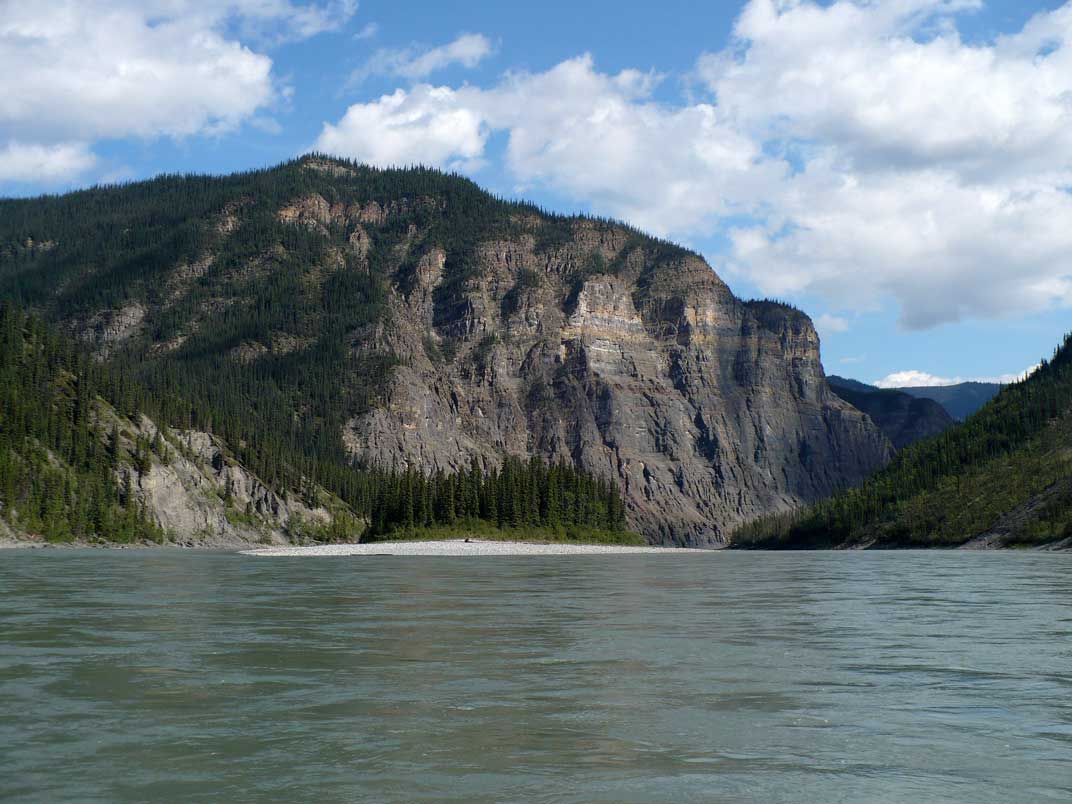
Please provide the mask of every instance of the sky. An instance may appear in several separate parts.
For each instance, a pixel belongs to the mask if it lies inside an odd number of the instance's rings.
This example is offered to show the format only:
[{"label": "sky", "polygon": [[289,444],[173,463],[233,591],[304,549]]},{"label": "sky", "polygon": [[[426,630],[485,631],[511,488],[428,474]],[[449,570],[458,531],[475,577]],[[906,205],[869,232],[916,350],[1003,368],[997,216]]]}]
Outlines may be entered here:
[{"label": "sky", "polygon": [[427,164],[464,173],[498,195],[528,199],[551,209],[614,217],[697,250],[741,297],[774,297],[810,313],[820,334],[826,371],[885,385],[925,385],[969,379],[1014,379],[1052,352],[1072,318],[1072,2],[1037,0],[694,0],[509,3],[487,0],[0,0],[0,196],[25,196],[178,172],[221,173],[271,165],[314,149],[379,165]]}]

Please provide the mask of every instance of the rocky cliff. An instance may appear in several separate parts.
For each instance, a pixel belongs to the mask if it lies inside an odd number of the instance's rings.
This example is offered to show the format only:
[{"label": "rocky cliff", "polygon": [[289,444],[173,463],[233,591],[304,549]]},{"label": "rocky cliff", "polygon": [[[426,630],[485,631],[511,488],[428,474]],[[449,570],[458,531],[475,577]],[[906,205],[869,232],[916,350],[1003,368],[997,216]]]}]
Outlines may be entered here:
[{"label": "rocky cliff", "polygon": [[[617,481],[626,496],[631,523],[657,543],[717,546],[740,521],[801,505],[861,481],[889,461],[893,447],[871,420],[828,390],[820,360],[818,337],[807,315],[777,303],[740,301],[700,256],[613,222],[548,215],[531,206],[498,201],[462,179],[428,171],[386,171],[310,157],[277,169],[238,177],[162,182],[156,196],[173,200],[148,215],[135,199],[109,219],[108,238],[93,253],[64,251],[72,237],[23,206],[13,210],[36,223],[34,238],[58,244],[37,260],[38,307],[92,345],[99,357],[133,367],[149,382],[196,370],[208,396],[230,383],[245,390],[250,410],[270,407],[284,427],[309,427],[309,442],[336,441],[346,457],[364,465],[451,471],[478,462],[494,467],[508,454],[564,461]],[[24,272],[19,288],[26,295],[36,287]],[[139,231],[136,256],[124,238]],[[153,185],[139,185],[142,199],[153,195]]]},{"label": "rocky cliff", "polygon": [[[383,405],[347,422],[344,438],[350,452],[361,461],[381,465],[415,464],[427,470],[464,468],[474,455],[493,463],[503,454],[536,454],[617,478],[626,494],[634,522],[657,542],[716,545],[733,525],[757,514],[799,505],[860,481],[889,459],[889,445],[869,420],[827,390],[819,357],[819,339],[807,316],[772,303],[741,303],[703,260],[689,253],[663,258],[619,228],[583,221],[571,223],[568,237],[546,252],[537,249],[538,220],[527,230],[512,240],[482,243],[473,255],[476,270],[446,299],[438,297],[444,281],[444,253],[413,244],[397,256],[400,267],[408,258],[417,266],[411,283],[397,273],[391,296],[391,347],[407,358],[390,379]],[[441,358],[442,344],[450,343],[451,360]]]},{"label": "rocky cliff", "polygon": [[[151,454],[143,471],[126,462],[117,472],[120,486],[130,483],[135,498],[171,543],[203,547],[232,547],[251,544],[290,544],[318,534],[331,525],[342,505],[328,506],[331,496],[321,490],[316,491],[318,499],[310,505],[295,494],[283,497],[232,457],[224,444],[206,431],[165,429],[161,431],[164,456]],[[157,424],[141,415],[136,423],[115,418],[124,451],[132,453],[138,436],[149,442],[158,434]]]}]

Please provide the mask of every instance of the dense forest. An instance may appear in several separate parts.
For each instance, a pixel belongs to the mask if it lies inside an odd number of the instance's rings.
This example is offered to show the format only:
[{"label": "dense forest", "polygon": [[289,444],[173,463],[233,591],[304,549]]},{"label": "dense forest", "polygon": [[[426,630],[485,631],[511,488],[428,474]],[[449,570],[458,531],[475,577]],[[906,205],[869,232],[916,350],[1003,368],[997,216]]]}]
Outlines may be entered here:
[{"label": "dense forest", "polygon": [[19,531],[41,535],[52,541],[86,540],[103,537],[116,541],[159,540],[162,535],[134,499],[129,484],[119,485],[117,471],[121,463],[146,461],[142,450],[164,452],[163,444],[142,444],[134,455],[123,452],[117,432],[103,431],[96,406],[102,397],[120,409],[129,410],[137,405],[137,396],[120,375],[101,366],[46,329],[40,320],[26,316],[9,301],[0,306],[0,516]]},{"label": "dense forest", "polygon": [[1008,544],[1041,544],[1072,537],[1072,338],[1069,334],[1050,360],[1044,360],[1038,370],[1025,380],[1007,387],[967,421],[935,438],[919,442],[901,451],[890,465],[859,488],[846,491],[803,511],[758,520],[739,529],[732,538],[736,546],[769,547],[822,547],[848,545],[901,546],[955,546],[1000,525]]},{"label": "dense forest", "polygon": [[[425,528],[484,522],[501,529],[526,529],[582,537],[601,536],[600,541],[626,541],[625,509],[617,487],[609,481],[595,478],[565,465],[547,465],[534,457],[527,462],[509,457],[500,469],[484,473],[475,460],[468,473],[446,474],[440,473],[427,477],[415,471],[377,475],[377,491],[370,510],[370,536],[405,534]],[[612,534],[622,534],[621,538],[606,538]]]},{"label": "dense forest", "polygon": [[[122,542],[159,541],[165,536],[133,496],[131,477],[149,471],[153,461],[168,461],[170,446],[162,438],[136,439],[132,448],[122,446],[116,422],[144,415],[179,429],[213,426],[214,420],[228,430],[230,422],[169,392],[157,393],[127,379],[123,371],[95,360],[34,316],[22,312],[9,298],[0,308],[0,516],[18,531],[41,536],[50,541],[103,540]],[[355,532],[328,531],[334,538],[404,536],[431,529],[522,529],[541,536],[618,542],[635,538],[625,530],[625,509],[616,485],[572,468],[507,458],[502,467],[485,472],[475,462],[468,473],[424,475],[414,471],[396,472],[309,459],[269,431],[246,445],[243,453],[254,459],[269,485],[283,493],[300,493],[315,505],[318,483],[335,491],[357,517],[368,524]]]}]

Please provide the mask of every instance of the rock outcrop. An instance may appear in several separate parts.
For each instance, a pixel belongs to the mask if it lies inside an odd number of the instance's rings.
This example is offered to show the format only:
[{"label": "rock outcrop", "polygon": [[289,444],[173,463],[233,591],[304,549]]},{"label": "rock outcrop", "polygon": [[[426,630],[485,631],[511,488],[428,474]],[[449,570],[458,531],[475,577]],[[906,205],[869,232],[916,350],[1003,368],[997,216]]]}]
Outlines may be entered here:
[{"label": "rock outcrop", "polygon": [[[333,514],[326,505],[308,505],[295,494],[284,499],[245,467],[231,457],[225,445],[212,435],[201,431],[167,429],[160,433],[166,460],[150,452],[149,465],[141,472],[130,463],[124,463],[117,471],[121,489],[129,481],[136,499],[170,542],[205,547],[231,547],[252,544],[289,544],[333,523]],[[124,452],[133,453],[137,436],[150,443],[157,435],[158,425],[143,415],[136,424],[105,410],[106,425],[116,424]],[[331,497],[324,492],[317,492],[326,501]]]}]

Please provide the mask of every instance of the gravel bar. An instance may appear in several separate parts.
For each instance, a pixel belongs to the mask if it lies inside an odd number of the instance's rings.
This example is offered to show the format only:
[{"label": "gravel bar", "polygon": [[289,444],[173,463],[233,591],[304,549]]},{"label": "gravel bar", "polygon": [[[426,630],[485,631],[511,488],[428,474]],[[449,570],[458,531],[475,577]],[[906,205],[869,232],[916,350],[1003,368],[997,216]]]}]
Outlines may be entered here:
[{"label": "gravel bar", "polygon": [[667,554],[713,552],[708,550],[656,547],[514,542],[458,539],[433,541],[404,541],[361,544],[340,544],[309,546],[261,548],[241,551],[244,555],[265,557],[312,556],[370,556],[381,555],[404,556],[491,556],[613,554],[656,553]]}]

